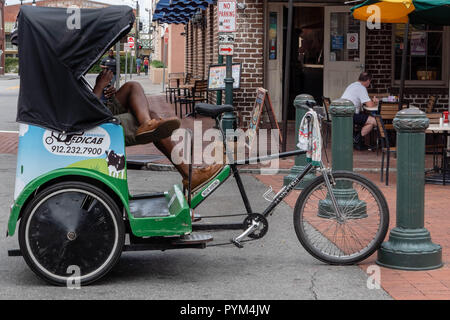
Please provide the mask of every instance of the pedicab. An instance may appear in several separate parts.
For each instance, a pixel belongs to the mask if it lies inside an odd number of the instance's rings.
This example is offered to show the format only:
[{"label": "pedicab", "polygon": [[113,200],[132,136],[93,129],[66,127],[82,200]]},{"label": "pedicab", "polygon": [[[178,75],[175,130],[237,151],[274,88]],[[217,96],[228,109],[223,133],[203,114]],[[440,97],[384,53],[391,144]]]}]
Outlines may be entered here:
[{"label": "pedicab", "polygon": [[[118,261],[123,251],[183,249],[192,248],[203,249],[213,245],[213,237],[204,231],[225,230],[236,233],[227,244],[242,248],[246,242],[261,239],[268,231],[268,218],[277,206],[312,169],[319,175],[300,194],[293,214],[295,231],[301,243],[314,257],[331,264],[354,264],[371,255],[379,246],[386,235],[389,217],[386,201],[379,189],[366,178],[351,172],[334,172],[324,167],[321,161],[309,163],[297,177],[275,195],[264,194],[269,204],[263,213],[253,212],[237,167],[250,163],[305,154],[311,151],[299,149],[274,155],[226,163],[215,177],[195,192],[191,190],[191,173],[187,189],[177,185],[164,192],[136,195],[130,194],[127,177],[126,137],[120,123],[94,94],[85,77],[86,73],[111,47],[131,30],[135,19],[132,9],[126,6],[114,6],[102,9],[80,9],[80,28],[69,28],[67,23],[68,13],[67,9],[23,6],[18,17],[16,35],[18,40],[21,81],[17,120],[20,124],[14,202],[11,207],[7,236],[18,234],[20,250],[11,250],[9,255],[22,255],[30,268],[40,277],[51,284],[64,286],[72,277],[73,265],[79,268],[79,280],[82,285],[90,284],[107,274]],[[235,180],[245,207],[245,213],[237,212],[234,216],[243,216],[240,223],[205,223],[194,214],[194,210],[232,176]],[[222,113],[234,110],[233,106],[200,104],[195,107],[196,113],[214,118],[218,121],[225,147],[227,142],[221,126]],[[316,132],[316,113],[311,109],[305,117],[309,130]]]}]

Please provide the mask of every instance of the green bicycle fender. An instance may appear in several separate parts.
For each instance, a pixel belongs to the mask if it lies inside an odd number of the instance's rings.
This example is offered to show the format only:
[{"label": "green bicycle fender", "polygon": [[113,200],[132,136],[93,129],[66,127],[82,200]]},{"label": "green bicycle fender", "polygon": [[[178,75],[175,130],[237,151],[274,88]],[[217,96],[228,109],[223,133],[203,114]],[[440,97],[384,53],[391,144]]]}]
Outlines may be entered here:
[{"label": "green bicycle fender", "polygon": [[26,201],[38,187],[47,182],[63,176],[84,176],[95,179],[103,183],[115,193],[119,197],[128,213],[126,214],[130,215],[129,204],[129,197],[127,181],[126,180],[120,181],[117,179],[112,179],[95,171],[79,168],[64,168],[55,170],[38,177],[30,182],[22,191],[11,207],[10,216],[8,224],[8,236],[13,236],[15,233],[17,222],[22,208]]}]

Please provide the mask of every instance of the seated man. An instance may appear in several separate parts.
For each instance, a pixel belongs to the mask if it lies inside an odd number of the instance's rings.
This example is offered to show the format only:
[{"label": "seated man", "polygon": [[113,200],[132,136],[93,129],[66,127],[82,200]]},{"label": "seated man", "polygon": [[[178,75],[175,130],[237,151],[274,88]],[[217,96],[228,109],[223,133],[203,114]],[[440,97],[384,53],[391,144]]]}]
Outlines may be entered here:
[{"label": "seated man", "polygon": [[375,96],[372,100],[369,96],[367,89],[370,85],[372,76],[366,72],[360,73],[360,75],[358,80],[347,87],[341,98],[352,101],[355,107],[355,113],[353,117],[353,123],[362,127],[361,131],[354,138],[354,147],[359,150],[365,149],[363,142],[363,137],[370,133],[376,125],[376,121],[375,118],[364,113],[362,109],[363,104],[370,108],[377,106],[379,101]]},{"label": "seated man", "polygon": [[[114,86],[109,85],[113,77],[113,73],[109,70],[103,70],[96,79],[96,83],[93,92],[100,99],[103,93],[107,100],[106,105],[114,115],[121,115],[129,113],[133,115],[131,123],[125,116],[122,122],[124,128],[126,145],[139,144],[143,144],[153,142],[158,149],[173,163],[171,158],[171,154],[175,144],[170,138],[173,131],[180,127],[181,121],[177,118],[161,119],[150,107],[142,86],[136,82],[126,82],[117,92]],[[191,188],[193,192],[212,179],[221,170],[222,166],[218,164],[199,169],[193,169]],[[183,179],[183,184],[187,189],[188,183],[189,165],[182,163],[174,166],[181,175]]]}]

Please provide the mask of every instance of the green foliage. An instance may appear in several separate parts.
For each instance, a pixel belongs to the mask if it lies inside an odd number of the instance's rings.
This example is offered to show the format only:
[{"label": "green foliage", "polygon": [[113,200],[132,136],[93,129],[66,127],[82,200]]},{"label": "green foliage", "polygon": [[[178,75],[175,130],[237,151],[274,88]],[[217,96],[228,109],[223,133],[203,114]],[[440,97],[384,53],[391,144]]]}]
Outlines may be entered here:
[{"label": "green foliage", "polygon": [[160,61],[158,60],[154,60],[149,64],[154,68],[164,68],[164,64]]},{"label": "green foliage", "polygon": [[6,59],[5,57],[5,73],[18,73],[19,60],[16,58],[7,57]]},{"label": "green foliage", "polygon": [[[102,69],[101,70],[100,64],[104,57],[105,59],[106,55],[105,55],[90,69],[88,73],[100,73]],[[126,57],[121,55],[120,60],[121,74],[124,74],[125,72],[125,61]],[[136,58],[134,57],[132,57],[133,61],[133,69],[132,71],[135,75],[136,71]],[[130,62],[130,56],[128,56],[128,65],[127,63],[128,72],[129,74]]]}]

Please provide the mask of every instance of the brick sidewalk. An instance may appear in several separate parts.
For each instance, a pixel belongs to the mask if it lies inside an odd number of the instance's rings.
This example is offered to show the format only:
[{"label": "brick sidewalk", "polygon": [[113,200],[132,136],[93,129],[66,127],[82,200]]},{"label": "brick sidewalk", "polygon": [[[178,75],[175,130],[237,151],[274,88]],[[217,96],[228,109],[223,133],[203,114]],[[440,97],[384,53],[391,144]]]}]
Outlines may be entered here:
[{"label": "brick sidewalk", "polygon": [[[429,271],[403,271],[381,268],[381,284],[384,290],[388,292],[394,299],[450,299],[450,253],[447,249],[450,245],[450,220],[447,216],[448,206],[444,201],[450,197],[450,187],[431,185],[427,184],[425,188],[425,227],[430,231],[434,243],[440,244],[443,249],[443,259],[444,265],[441,269]],[[390,211],[390,229],[395,226],[396,204],[396,159],[392,157],[390,179],[390,185],[386,186],[380,182],[380,174],[367,172],[363,174],[376,184],[383,192],[388,202]],[[354,168],[363,169],[371,171],[379,170],[382,156],[370,151],[354,151]],[[174,116],[174,106],[165,102],[165,96],[148,96],[150,106],[162,117]],[[18,137],[17,133],[0,133],[0,153],[17,154]],[[127,154],[141,154],[162,155],[153,144],[127,147]],[[273,187],[274,191],[278,191],[282,185],[283,175],[268,176],[264,175],[255,175],[255,177],[265,184]],[[199,117],[197,119],[189,118],[182,118],[182,127],[194,129],[194,120],[201,120],[203,131],[213,127],[214,119]],[[295,137],[292,123],[290,123],[287,145],[287,150],[293,150]],[[293,208],[300,191],[294,191],[286,199],[287,204]],[[291,158],[280,161],[280,169],[290,169],[295,161]],[[375,264],[376,256],[374,255],[359,266],[365,271],[369,265]],[[426,155],[426,168],[431,167],[431,155]],[[158,163],[167,164],[171,163],[165,158]],[[331,162],[331,150],[327,149],[328,154]],[[204,146],[210,142],[203,142]]]},{"label": "brick sidewalk", "polygon": [[[450,220],[448,216],[448,204],[442,200],[450,199],[450,187],[425,184],[425,226],[430,232],[434,243],[441,245],[444,265],[441,269],[426,271],[404,271],[391,269],[380,267],[381,271],[381,287],[395,299],[450,299],[450,249]],[[385,196],[389,206],[390,214],[390,230],[395,227],[396,209],[396,178],[394,174],[391,175],[391,184],[388,186],[380,182],[379,175],[374,173],[366,173],[362,174],[375,183],[381,190]],[[274,192],[278,192],[282,186],[283,180],[283,175],[268,176],[264,175],[255,175],[256,178],[268,186],[272,186]],[[300,192],[301,191],[293,191],[284,201],[293,208]],[[369,266],[375,264],[376,258],[376,253],[363,262],[360,266],[365,272]],[[385,240],[388,241],[388,234]]]}]

